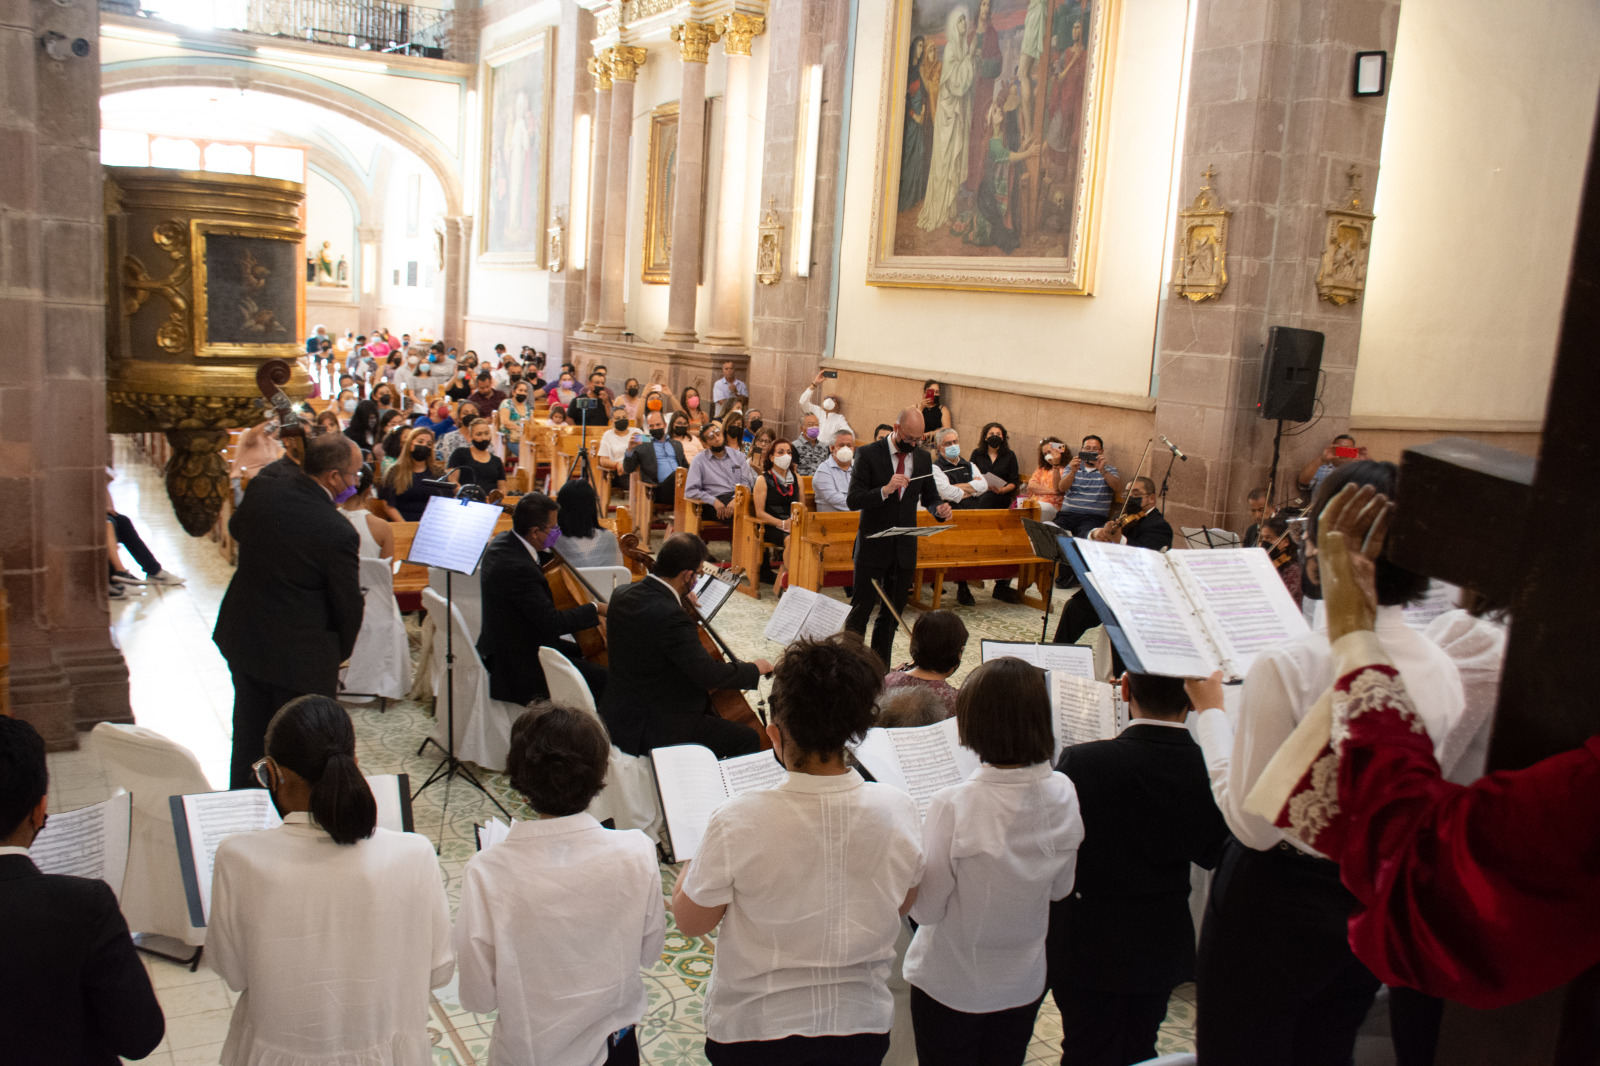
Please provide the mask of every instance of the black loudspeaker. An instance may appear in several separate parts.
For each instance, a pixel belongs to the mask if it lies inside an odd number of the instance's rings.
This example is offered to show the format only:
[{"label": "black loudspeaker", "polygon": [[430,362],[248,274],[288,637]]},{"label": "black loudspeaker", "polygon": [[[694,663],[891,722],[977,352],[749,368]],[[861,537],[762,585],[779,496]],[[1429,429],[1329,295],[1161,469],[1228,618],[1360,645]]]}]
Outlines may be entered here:
[{"label": "black loudspeaker", "polygon": [[1304,422],[1312,420],[1325,336],[1322,332],[1274,325],[1269,329],[1257,407],[1259,415],[1265,419]]}]

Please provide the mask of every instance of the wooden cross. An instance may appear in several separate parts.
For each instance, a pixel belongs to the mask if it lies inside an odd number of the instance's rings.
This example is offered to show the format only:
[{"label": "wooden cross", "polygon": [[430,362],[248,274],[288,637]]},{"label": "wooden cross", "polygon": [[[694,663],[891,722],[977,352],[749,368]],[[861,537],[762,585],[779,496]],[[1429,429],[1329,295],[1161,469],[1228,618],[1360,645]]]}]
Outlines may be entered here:
[{"label": "wooden cross", "polygon": [[[1597,115],[1538,461],[1457,437],[1406,451],[1402,459],[1400,499],[1391,546],[1392,559],[1414,570],[1467,587],[1512,605],[1512,616],[1488,759],[1489,770],[1520,768],[1580,745],[1600,730],[1600,675],[1595,668],[1596,647],[1600,645],[1600,504],[1594,493],[1600,462],[1600,308],[1600,119]],[[1500,1010],[1477,1011],[1449,1004],[1435,1061],[1466,1066],[1569,1066],[1600,1061],[1600,972],[1599,966],[1560,990]],[[1597,818],[1595,811],[1573,811],[1573,818]]]}]

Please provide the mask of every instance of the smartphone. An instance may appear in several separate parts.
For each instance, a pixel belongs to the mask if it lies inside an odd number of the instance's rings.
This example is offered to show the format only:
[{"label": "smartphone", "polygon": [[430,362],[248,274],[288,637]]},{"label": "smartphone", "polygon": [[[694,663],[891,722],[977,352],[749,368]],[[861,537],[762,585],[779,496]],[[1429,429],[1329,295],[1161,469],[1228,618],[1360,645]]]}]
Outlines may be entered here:
[{"label": "smartphone", "polygon": [[1360,450],[1355,447],[1336,447],[1333,452],[1337,458],[1346,459],[1354,459],[1358,458],[1360,454]]},{"label": "smartphone", "polygon": [[1100,459],[1100,453],[1085,451],[1078,452],[1078,457],[1084,464],[1092,464],[1096,462]]},{"label": "smartphone", "polygon": [[824,370],[821,375],[825,378],[837,379],[838,376],[838,372],[834,370]]}]

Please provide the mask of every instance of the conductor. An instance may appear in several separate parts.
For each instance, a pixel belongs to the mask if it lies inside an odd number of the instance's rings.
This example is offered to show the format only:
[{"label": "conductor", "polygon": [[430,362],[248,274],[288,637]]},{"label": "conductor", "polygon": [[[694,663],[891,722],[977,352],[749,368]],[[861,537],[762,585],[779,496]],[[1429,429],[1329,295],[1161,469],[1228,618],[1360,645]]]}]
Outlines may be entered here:
[{"label": "conductor", "polygon": [[609,677],[598,709],[618,749],[639,756],[658,746],[698,743],[712,750],[719,759],[760,751],[760,738],[752,728],[720,717],[709,706],[710,689],[753,689],[773,667],[765,660],[723,663],[712,658],[700,643],[696,625],[685,608],[694,604],[691,588],[708,554],[703,540],[691,534],[677,534],[666,539],[646,579],[615,590],[608,606]]},{"label": "conductor", "polygon": [[854,552],[853,597],[845,628],[863,636],[874,607],[880,607],[869,644],[887,667],[891,659],[896,620],[881,602],[872,581],[876,580],[897,609],[905,602],[917,554],[917,538],[908,535],[871,539],[872,535],[891,528],[915,526],[918,502],[943,521],[950,517],[951,507],[941,500],[932,477],[932,458],[921,447],[925,424],[919,407],[902,410],[888,435],[861,448],[851,466],[847,505],[861,514]]}]

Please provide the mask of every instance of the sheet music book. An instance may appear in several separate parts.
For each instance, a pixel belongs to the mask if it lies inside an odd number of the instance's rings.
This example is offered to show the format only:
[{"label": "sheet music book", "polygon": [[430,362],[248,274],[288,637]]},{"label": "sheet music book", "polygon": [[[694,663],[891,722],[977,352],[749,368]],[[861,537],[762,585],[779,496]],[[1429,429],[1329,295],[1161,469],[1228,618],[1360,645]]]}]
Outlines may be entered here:
[{"label": "sheet music book", "polygon": [[727,601],[738,585],[723,579],[713,574],[702,573],[697,579],[693,591],[698,605],[697,609],[702,621],[710,622]]},{"label": "sheet music book", "polygon": [[429,500],[405,561],[412,564],[435,567],[467,575],[474,573],[503,511],[498,505],[444,497],[434,497]]},{"label": "sheet music book", "polygon": [[786,646],[799,638],[820,639],[835,634],[842,629],[850,611],[849,604],[809,590],[791,585],[781,597],[764,631],[765,638]]},{"label": "sheet music book", "polygon": [[1204,677],[1219,669],[1227,680],[1242,680],[1259,654],[1310,631],[1264,550],[1154,552],[1134,547],[1062,536],[1060,543],[1106,628],[1106,632],[1131,671],[1167,676]]},{"label": "sheet music book", "polygon": [[1116,687],[1108,683],[1055,670],[1049,676],[1052,716],[1052,727],[1056,741],[1053,762],[1058,760],[1065,748],[1077,744],[1114,738],[1128,722],[1127,706],[1118,697]]},{"label": "sheet music book", "polygon": [[1060,671],[1091,680],[1095,677],[1093,649],[1086,645],[1018,642],[1012,642],[983,639],[980,643],[981,663],[1008,656],[1022,659],[1046,671],[1055,672]]},{"label": "sheet music book", "polygon": [[[209,915],[214,857],[219,844],[234,834],[275,828],[283,823],[266,789],[245,789],[218,792],[173,796],[169,799],[178,854],[192,926],[205,927]],[[408,774],[370,776],[366,778],[376,803],[378,828],[411,833],[413,826]]]},{"label": "sheet music book", "polygon": [[1421,601],[1403,608],[1403,619],[1408,626],[1419,631],[1425,630],[1439,616],[1457,607],[1457,598],[1459,594],[1459,587],[1433,578],[1430,582],[1428,590]]},{"label": "sheet music book", "polygon": [[712,812],[729,798],[753,790],[769,788],[782,781],[787,773],[770,750],[718,761],[710,749],[694,744],[654,748],[650,754],[674,860],[679,862],[694,858],[702,841]]},{"label": "sheet music book", "polygon": [[981,763],[976,753],[960,744],[957,720],[953,717],[929,726],[889,729],[871,728],[854,750],[855,757],[877,780],[909,794],[916,804],[919,817],[925,817],[931,797],[941,789],[964,782]]},{"label": "sheet music book", "polygon": [[951,523],[941,525],[901,527],[893,527],[874,534],[869,535],[867,539],[876,539],[894,536],[908,536],[927,537],[954,527]]},{"label": "sheet music book", "polygon": [[131,794],[123,792],[103,802],[70,811],[50,813],[46,826],[36,836],[30,848],[30,857],[41,872],[104,880],[120,899],[128,857],[131,823]]}]

